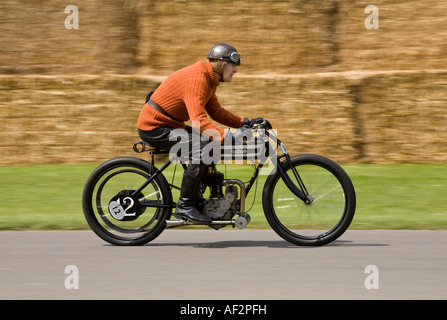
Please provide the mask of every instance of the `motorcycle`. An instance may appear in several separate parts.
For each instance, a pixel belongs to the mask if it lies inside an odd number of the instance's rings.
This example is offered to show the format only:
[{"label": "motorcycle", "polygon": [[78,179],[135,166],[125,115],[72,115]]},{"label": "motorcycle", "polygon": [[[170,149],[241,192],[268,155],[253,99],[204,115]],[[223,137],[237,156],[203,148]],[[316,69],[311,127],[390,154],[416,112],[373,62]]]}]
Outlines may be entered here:
[{"label": "motorcycle", "polygon": [[[251,219],[246,209],[246,199],[256,182],[261,169],[267,164],[273,168],[265,181],[262,194],[262,205],[265,216],[271,228],[283,239],[296,245],[309,246],[322,246],[339,238],[349,227],[355,214],[356,204],[356,196],[353,184],[347,173],[334,161],[321,155],[311,154],[302,154],[290,156],[284,144],[279,139],[267,120],[262,121],[252,126],[251,130],[256,142],[251,150],[246,139],[239,150],[232,145],[231,151],[223,150],[221,157],[226,161],[230,157],[234,158],[252,159],[249,151],[255,150],[256,158],[253,175],[247,183],[235,178],[228,178],[216,169],[216,164],[211,163],[203,177],[196,206],[201,213],[211,219],[211,223],[205,225],[217,230],[227,226],[243,229],[249,224]],[[163,174],[164,170],[172,164],[179,163],[180,154],[171,155],[169,151],[155,148],[140,140],[133,145],[134,152],[149,154],[150,161],[134,157],[118,157],[107,161],[99,165],[88,178],[83,191],[82,200],[84,215],[90,227],[100,238],[114,245],[141,245],[152,241],[168,227],[176,227],[202,224],[197,222],[173,218],[172,213],[177,204],[173,202],[172,189],[181,189],[174,185],[174,177],[170,184]],[[155,155],[168,155],[168,159],[158,170],[153,159]],[[180,161],[185,170],[187,165],[184,161]],[[208,188],[209,196],[205,195]]]}]

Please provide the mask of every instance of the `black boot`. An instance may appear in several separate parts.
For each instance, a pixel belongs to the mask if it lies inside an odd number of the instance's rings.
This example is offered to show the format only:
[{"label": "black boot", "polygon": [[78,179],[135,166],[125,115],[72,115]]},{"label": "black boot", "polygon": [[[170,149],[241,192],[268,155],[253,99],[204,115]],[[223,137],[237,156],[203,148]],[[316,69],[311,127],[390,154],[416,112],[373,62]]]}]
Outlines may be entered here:
[{"label": "black boot", "polygon": [[200,184],[203,174],[206,170],[208,166],[201,164],[190,164],[184,173],[182,182],[180,198],[178,200],[174,216],[179,219],[184,219],[202,223],[211,223],[211,219],[203,215],[196,209],[195,204],[195,199],[197,198]]},{"label": "black boot", "polygon": [[195,207],[195,200],[190,198],[184,198],[180,197],[179,202],[178,200],[177,205],[174,216],[178,219],[190,220],[196,222],[203,223],[207,223],[207,224],[211,223],[211,219],[201,214]]}]

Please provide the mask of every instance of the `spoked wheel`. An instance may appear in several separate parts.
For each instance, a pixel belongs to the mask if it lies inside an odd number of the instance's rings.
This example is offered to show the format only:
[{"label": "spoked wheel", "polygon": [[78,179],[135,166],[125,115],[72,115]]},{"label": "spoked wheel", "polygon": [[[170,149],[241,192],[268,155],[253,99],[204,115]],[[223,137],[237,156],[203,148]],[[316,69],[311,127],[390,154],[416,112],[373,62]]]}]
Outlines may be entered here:
[{"label": "spoked wheel", "polygon": [[97,167],[87,180],[83,194],[83,208],[85,217],[92,230],[105,241],[117,245],[140,245],[155,239],[166,227],[165,219],[169,219],[172,208],[165,205],[171,205],[172,197],[167,180],[160,174],[150,183],[140,191],[136,192],[149,178],[149,163],[141,159],[129,157],[122,157],[109,160]]},{"label": "spoked wheel", "polygon": [[295,168],[309,194],[309,204],[303,201],[290,191],[280,176],[278,172],[268,177],[263,192],[263,206],[266,217],[273,230],[285,240],[298,245],[316,246],[326,244],[333,241],[342,235],[349,226],[354,216],[356,204],[356,198],[354,188],[350,179],[346,173],[338,164],[327,158],[317,155],[306,154],[296,156],[291,158],[292,168],[286,160],[281,163],[282,168],[294,183],[298,185],[297,181],[291,169]]}]

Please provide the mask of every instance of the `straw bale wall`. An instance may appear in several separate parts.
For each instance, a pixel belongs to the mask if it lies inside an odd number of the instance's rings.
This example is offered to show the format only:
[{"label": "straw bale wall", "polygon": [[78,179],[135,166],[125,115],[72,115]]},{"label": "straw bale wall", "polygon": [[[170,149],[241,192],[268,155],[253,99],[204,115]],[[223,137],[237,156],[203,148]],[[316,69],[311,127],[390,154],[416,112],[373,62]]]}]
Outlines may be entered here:
[{"label": "straw bale wall", "polygon": [[[447,100],[447,72],[410,72],[376,73],[331,73],[272,77],[242,76],[218,89],[218,97],[225,107],[242,116],[253,117],[262,116],[269,119],[292,154],[308,152],[322,154],[341,162],[389,163],[394,162],[426,163],[447,161],[447,115],[445,111]],[[1,122],[0,137],[1,165],[43,163],[99,162],[111,157],[122,155],[133,155],[132,143],[139,140],[136,128],[136,121],[142,106],[146,92],[154,88],[162,81],[164,77],[154,77],[111,75],[107,76],[0,76],[0,116]]]}]

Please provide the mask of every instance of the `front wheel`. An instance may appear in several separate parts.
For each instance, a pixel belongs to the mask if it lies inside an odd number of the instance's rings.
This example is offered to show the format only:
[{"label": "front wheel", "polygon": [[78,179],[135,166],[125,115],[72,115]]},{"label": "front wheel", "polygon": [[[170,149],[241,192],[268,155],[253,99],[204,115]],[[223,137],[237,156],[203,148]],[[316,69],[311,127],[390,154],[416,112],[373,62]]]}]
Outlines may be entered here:
[{"label": "front wheel", "polygon": [[165,220],[169,219],[171,212],[172,195],[168,183],[162,174],[159,175],[140,191],[136,192],[149,178],[150,167],[149,163],[141,159],[129,157],[121,157],[107,161],[96,168],[89,177],[84,188],[82,201],[85,218],[93,231],[104,240],[115,245],[141,245],[154,239],[163,231],[166,226]]},{"label": "front wheel", "polygon": [[349,177],[343,169],[333,161],[322,156],[310,154],[303,154],[291,158],[291,167],[287,160],[279,164],[283,170],[298,187],[297,181],[291,168],[295,168],[309,194],[307,204],[299,198],[285,184],[278,171],[269,177],[266,181],[263,192],[263,207],[266,218],[273,230],[284,239],[296,245],[317,246],[329,243],[341,236],[349,226],[354,216],[356,204],[355,190]]}]

